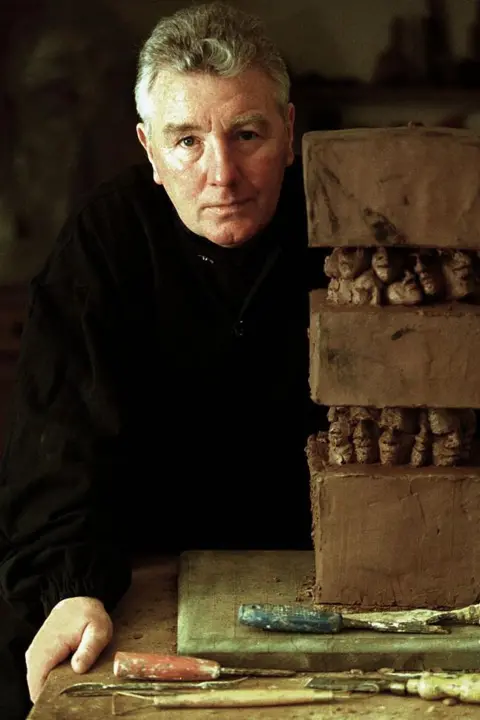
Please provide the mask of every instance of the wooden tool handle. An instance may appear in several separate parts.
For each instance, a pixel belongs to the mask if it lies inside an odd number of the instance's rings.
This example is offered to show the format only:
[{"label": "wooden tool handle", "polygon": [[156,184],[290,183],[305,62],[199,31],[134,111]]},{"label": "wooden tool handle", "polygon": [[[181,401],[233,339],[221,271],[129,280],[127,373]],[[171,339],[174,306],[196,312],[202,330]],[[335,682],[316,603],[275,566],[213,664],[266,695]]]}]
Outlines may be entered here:
[{"label": "wooden tool handle", "polygon": [[304,689],[277,690],[244,689],[240,690],[220,690],[169,695],[155,697],[153,703],[157,707],[215,708],[228,707],[249,707],[294,705],[332,702],[336,696],[333,691],[319,691]]},{"label": "wooden tool handle", "polygon": [[115,653],[113,671],[115,676],[119,678],[138,680],[145,679],[171,681],[198,681],[215,679],[219,677],[221,668],[219,663],[215,661],[185,656],[169,655],[149,653],[119,652]]},{"label": "wooden tool handle", "polygon": [[343,628],[342,615],[334,612],[323,612],[300,606],[292,606],[277,604],[241,604],[238,611],[238,620],[241,624],[265,630],[293,633],[337,633]]},{"label": "wooden tool handle", "polygon": [[424,699],[431,700],[437,700],[448,697],[456,698],[462,702],[480,704],[480,674],[475,673],[458,675],[457,677],[442,677],[438,675],[426,673],[419,678],[415,678],[407,681],[407,692],[411,694],[417,694]]}]

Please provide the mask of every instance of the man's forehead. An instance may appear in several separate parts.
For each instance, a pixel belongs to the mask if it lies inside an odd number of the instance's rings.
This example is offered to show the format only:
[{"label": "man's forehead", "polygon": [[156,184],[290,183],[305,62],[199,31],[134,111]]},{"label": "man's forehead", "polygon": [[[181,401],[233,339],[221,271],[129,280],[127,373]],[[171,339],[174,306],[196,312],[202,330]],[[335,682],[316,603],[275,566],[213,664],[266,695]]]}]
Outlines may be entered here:
[{"label": "man's forehead", "polygon": [[158,112],[172,114],[193,112],[197,115],[214,112],[216,108],[227,106],[231,115],[240,115],[258,113],[268,116],[277,104],[276,89],[271,79],[267,77],[263,71],[250,69],[232,77],[220,76],[202,72],[181,72],[163,69],[159,72],[152,90],[152,100]]}]

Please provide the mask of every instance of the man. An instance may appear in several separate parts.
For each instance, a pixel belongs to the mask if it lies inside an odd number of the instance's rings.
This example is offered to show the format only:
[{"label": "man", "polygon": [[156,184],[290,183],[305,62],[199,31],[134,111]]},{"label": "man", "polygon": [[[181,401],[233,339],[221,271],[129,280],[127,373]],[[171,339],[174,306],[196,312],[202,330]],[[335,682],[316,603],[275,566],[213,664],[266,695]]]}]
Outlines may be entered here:
[{"label": "man", "polygon": [[130,584],[131,554],[203,547],[310,547],[310,510],[305,450],[309,419],[305,202],[301,173],[292,151],[294,108],[288,101],[289,83],[284,63],[256,20],[227,6],[193,6],[159,22],[141,53],[136,90],[137,107],[141,120],[136,131],[150,161],[103,186],[68,220],[43,271],[34,280],[19,366],[12,420],[0,478],[0,586],[3,597],[25,625],[27,682],[31,700],[35,702],[50,670],[71,655],[74,671],[85,672],[112,637],[111,612]]}]

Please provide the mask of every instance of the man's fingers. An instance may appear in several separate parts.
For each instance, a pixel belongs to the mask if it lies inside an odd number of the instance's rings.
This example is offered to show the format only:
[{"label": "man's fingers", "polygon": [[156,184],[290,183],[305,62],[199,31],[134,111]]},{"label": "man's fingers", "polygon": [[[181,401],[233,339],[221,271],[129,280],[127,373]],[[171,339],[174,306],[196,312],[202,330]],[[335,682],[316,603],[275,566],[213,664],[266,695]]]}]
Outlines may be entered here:
[{"label": "man's fingers", "polygon": [[110,622],[103,621],[102,623],[92,622],[88,623],[83,633],[82,638],[78,647],[72,658],[71,664],[74,671],[80,673],[86,672],[94,663],[102,651],[110,641],[112,637],[113,628]]},{"label": "man's fingers", "polygon": [[42,638],[37,642],[34,641],[27,652],[26,656],[27,666],[27,681],[32,702],[36,701],[47,678],[51,670],[66,659],[71,654],[71,649],[68,643],[57,642],[52,645],[45,645],[41,642]]},{"label": "man's fingers", "polygon": [[31,700],[36,703],[50,671],[69,657],[71,653],[75,653],[72,659],[72,669],[77,672],[86,672],[93,664],[101,652],[111,639],[113,634],[113,624],[102,603],[95,598],[75,597],[62,600],[54,607],[35,637],[26,654],[27,679]]}]

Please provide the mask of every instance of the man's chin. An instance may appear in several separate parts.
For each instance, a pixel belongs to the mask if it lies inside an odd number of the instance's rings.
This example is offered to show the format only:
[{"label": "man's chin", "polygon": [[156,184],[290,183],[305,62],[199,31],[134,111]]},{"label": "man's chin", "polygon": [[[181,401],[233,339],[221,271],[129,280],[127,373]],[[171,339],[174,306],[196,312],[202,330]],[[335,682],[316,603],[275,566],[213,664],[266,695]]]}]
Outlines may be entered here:
[{"label": "man's chin", "polygon": [[202,234],[209,240],[218,245],[225,247],[236,247],[242,245],[252,238],[261,228],[250,224],[231,224],[226,224],[222,227],[206,227]]}]

